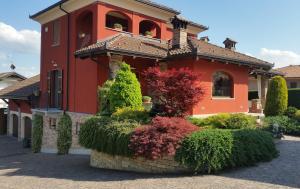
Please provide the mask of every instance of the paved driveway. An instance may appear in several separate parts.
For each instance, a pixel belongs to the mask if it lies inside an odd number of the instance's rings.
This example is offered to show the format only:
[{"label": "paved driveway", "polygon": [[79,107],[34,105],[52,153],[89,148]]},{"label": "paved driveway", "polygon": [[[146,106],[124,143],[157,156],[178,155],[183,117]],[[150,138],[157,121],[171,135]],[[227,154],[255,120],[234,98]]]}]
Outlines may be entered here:
[{"label": "paved driveway", "polygon": [[112,188],[121,189],[166,188],[174,189],[205,188],[256,188],[290,188],[288,187],[300,188],[300,138],[288,137],[277,145],[281,153],[280,157],[271,162],[260,164],[259,166],[235,170],[217,175],[198,176],[188,175],[155,175],[131,173],[97,169],[89,167],[89,157],[85,156],[61,156],[45,154],[31,154],[30,151],[22,149],[21,144],[15,141],[15,139],[0,136],[0,189],[84,189],[97,188],[101,189]]}]

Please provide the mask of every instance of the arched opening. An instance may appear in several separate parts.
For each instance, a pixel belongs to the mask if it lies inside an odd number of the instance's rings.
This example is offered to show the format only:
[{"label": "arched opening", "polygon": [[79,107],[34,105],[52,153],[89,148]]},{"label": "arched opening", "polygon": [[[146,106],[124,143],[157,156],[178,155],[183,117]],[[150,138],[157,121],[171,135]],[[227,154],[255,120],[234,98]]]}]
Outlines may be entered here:
[{"label": "arched opening", "polygon": [[12,116],[13,120],[12,118],[13,122],[13,137],[18,137],[18,124],[19,126],[18,121],[19,123],[18,116],[14,114]]},{"label": "arched opening", "polygon": [[125,15],[119,12],[115,11],[111,11],[106,14],[106,26],[107,28],[111,28],[119,31],[132,32],[131,29],[131,22],[130,18],[129,18]]},{"label": "arched opening", "polygon": [[228,74],[224,72],[218,71],[213,74],[213,87],[212,96],[215,97],[222,97],[233,98],[233,81],[232,77]]},{"label": "arched opening", "polygon": [[91,44],[92,44],[93,28],[93,13],[89,11],[89,12],[82,13],[78,18],[77,21],[76,26],[77,24],[77,49],[79,49],[87,46]]},{"label": "arched opening", "polygon": [[141,21],[139,25],[139,34],[142,35],[149,37],[159,38],[160,40],[161,36],[161,30],[159,26],[155,23],[153,21],[145,20],[143,21]]},{"label": "arched opening", "polygon": [[29,117],[25,117],[24,120],[24,138],[29,139],[31,139],[32,133],[32,121]]}]

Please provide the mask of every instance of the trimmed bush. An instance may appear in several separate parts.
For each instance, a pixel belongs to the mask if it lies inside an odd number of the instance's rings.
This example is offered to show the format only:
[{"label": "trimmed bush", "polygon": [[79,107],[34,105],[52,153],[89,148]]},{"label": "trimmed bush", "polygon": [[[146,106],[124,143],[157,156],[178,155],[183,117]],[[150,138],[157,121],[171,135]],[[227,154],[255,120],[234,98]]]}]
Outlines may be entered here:
[{"label": "trimmed bush", "polygon": [[216,129],[212,130],[205,130],[194,133],[183,140],[181,146],[176,153],[175,160],[182,164],[191,168],[196,172],[205,173],[214,173],[222,170],[228,168],[253,165],[254,164],[261,161],[268,161],[277,156],[278,154],[272,136],[267,132],[255,130],[221,130]]},{"label": "trimmed bush", "polygon": [[204,118],[195,118],[191,117],[187,119],[194,124],[200,127],[204,127],[211,126],[212,128],[227,129],[234,129],[251,128],[255,127],[256,120],[255,117],[248,115],[240,113],[241,114],[228,114],[222,113],[224,114],[220,114],[208,117],[203,119]]},{"label": "trimmed bush", "polygon": [[294,118],[296,113],[298,110],[297,108],[293,107],[289,106],[291,107],[288,107],[284,114],[285,115],[289,117],[290,118]]},{"label": "trimmed bush", "polygon": [[43,129],[43,116],[35,114],[33,118],[32,137],[32,149],[33,153],[39,153],[41,150],[42,145]]},{"label": "trimmed bush", "polygon": [[269,87],[267,94],[266,103],[265,107],[264,112],[266,116],[272,116],[283,115],[287,108],[288,102],[288,94],[286,82],[284,78],[280,76],[276,76],[272,78],[270,82]]},{"label": "trimmed bush", "polygon": [[140,84],[136,77],[136,76],[131,70],[130,66],[126,63],[122,63],[120,67],[120,69],[117,73],[115,81],[112,85],[109,93],[110,109],[113,113],[114,112],[118,109],[126,107],[134,108],[138,108],[142,107],[142,96]]},{"label": "trimmed bush", "polygon": [[299,123],[300,121],[300,110],[297,110],[294,115],[294,117]]},{"label": "trimmed bush", "polygon": [[273,132],[275,124],[276,125],[280,126],[279,127],[278,129],[285,134],[291,135],[300,136],[300,126],[298,122],[294,119],[290,118],[286,116],[272,116],[270,117],[266,117],[263,121],[263,128],[268,131]]},{"label": "trimmed bush", "polygon": [[103,86],[98,88],[98,101],[99,105],[100,115],[109,115],[111,114],[110,105],[109,96],[111,87],[114,81],[112,80],[107,80],[103,85]]},{"label": "trimmed bush", "polygon": [[299,88],[297,89],[289,89],[288,92],[288,105],[291,106],[295,107],[299,109],[300,109],[300,90]]},{"label": "trimmed bush", "polygon": [[135,156],[141,156],[148,159],[157,159],[167,155],[168,156],[175,155],[176,149],[178,149],[180,145],[181,140],[187,135],[199,129],[198,128],[185,120],[186,119],[171,117],[173,118],[163,117],[157,117],[152,120],[151,125],[142,127],[135,130],[130,140],[130,146],[129,144],[130,149],[134,152]]},{"label": "trimmed bush", "polygon": [[82,126],[80,130],[79,137],[79,143],[86,148],[95,150],[112,155],[128,156],[132,156],[132,151],[128,147],[132,133],[133,133],[134,129],[140,126],[137,122],[121,121],[114,121],[107,117],[92,117],[85,122]]},{"label": "trimmed bush", "polygon": [[112,115],[112,119],[119,121],[133,120],[141,124],[148,124],[151,120],[148,112],[143,108],[139,108],[135,109],[128,107],[120,109],[119,109],[114,113]]},{"label": "trimmed bush", "polygon": [[64,114],[60,119],[58,124],[58,128],[57,132],[58,132],[57,142],[58,154],[68,154],[70,148],[72,143],[72,121],[69,115],[68,114]]}]

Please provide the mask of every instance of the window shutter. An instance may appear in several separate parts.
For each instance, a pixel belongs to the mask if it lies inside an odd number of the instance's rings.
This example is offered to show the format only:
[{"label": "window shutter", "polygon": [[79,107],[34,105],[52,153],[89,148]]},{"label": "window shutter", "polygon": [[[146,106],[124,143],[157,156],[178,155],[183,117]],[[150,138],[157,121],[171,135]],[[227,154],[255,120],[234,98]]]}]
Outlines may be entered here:
[{"label": "window shutter", "polygon": [[48,107],[51,103],[51,72],[50,70],[47,74],[47,92],[48,94],[47,105]]},{"label": "window shutter", "polygon": [[62,70],[58,70],[58,92],[57,90],[58,94],[58,105],[62,110],[63,108],[63,103],[62,105],[63,99],[63,72]]}]

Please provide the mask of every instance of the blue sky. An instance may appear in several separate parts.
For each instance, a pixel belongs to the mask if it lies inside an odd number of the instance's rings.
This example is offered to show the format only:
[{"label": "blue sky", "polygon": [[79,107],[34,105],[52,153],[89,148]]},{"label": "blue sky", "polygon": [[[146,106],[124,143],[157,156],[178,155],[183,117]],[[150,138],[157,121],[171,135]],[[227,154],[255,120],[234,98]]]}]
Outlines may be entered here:
[{"label": "blue sky", "polygon": [[[164,4],[181,11],[185,17],[201,24],[209,26],[209,30],[199,36],[204,36],[208,35],[212,43],[223,46],[222,43],[226,37],[230,37],[238,41],[237,50],[244,53],[276,63],[277,67],[293,64],[300,64],[300,25],[299,23],[300,13],[299,9],[300,5],[300,0],[201,0],[157,0],[155,1]],[[23,1],[17,0],[1,1],[0,12],[0,72],[9,71],[9,64],[14,63],[17,67],[16,71],[28,76],[39,73],[39,37],[40,28],[39,24],[29,19],[28,16],[56,2],[58,0],[29,0]]]}]

